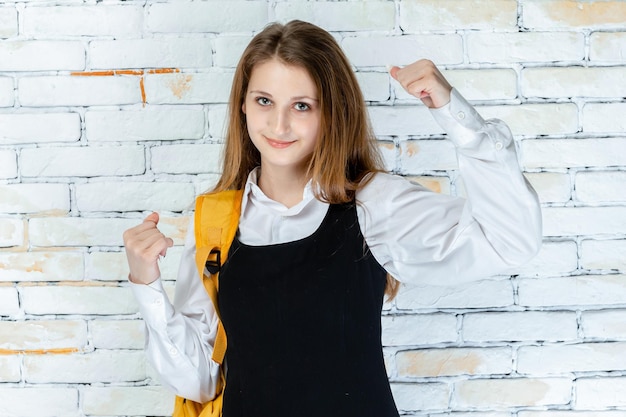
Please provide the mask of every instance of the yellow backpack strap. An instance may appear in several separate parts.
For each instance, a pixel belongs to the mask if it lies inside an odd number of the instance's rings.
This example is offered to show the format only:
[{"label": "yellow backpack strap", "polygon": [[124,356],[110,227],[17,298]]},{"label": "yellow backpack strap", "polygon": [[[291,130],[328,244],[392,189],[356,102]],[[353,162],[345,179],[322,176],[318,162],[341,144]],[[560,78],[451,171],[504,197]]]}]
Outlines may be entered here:
[{"label": "yellow backpack strap", "polygon": [[[195,218],[196,264],[198,272],[219,316],[219,310],[217,294],[219,287],[218,277],[220,268],[227,259],[229,249],[237,230],[241,209],[242,190],[229,190],[216,193],[201,195],[196,199]],[[217,363],[222,364],[226,349],[226,335],[220,319],[212,358]]]}]

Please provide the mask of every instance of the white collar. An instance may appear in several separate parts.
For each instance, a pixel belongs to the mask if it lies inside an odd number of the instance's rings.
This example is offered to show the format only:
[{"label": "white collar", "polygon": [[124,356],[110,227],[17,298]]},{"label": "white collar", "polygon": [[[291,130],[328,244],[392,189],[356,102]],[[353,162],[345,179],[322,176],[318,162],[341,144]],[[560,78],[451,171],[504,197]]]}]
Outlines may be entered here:
[{"label": "white collar", "polygon": [[271,211],[282,216],[293,216],[299,214],[311,201],[315,200],[315,196],[312,190],[312,180],[308,181],[304,188],[302,200],[294,206],[289,208],[280,203],[273,200],[266,196],[258,185],[257,181],[260,171],[260,167],[257,167],[249,173],[244,190],[242,205],[242,214],[246,209],[248,204],[263,209]]}]

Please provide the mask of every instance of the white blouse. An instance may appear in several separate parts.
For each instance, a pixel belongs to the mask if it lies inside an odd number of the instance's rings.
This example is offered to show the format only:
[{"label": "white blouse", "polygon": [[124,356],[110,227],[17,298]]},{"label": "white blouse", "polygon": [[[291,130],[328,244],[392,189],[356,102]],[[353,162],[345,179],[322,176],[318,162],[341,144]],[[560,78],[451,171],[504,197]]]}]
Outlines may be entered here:
[{"label": "white blouse", "polygon": [[[524,263],[538,252],[541,242],[541,212],[537,195],[521,173],[511,132],[503,122],[498,120],[485,121],[454,88],[448,104],[430,112],[456,146],[459,166],[468,199],[434,193],[401,177],[384,173],[376,174],[368,184],[356,194],[359,224],[366,242],[375,259],[394,277],[404,283],[439,285],[452,285],[488,277]],[[150,285],[130,284],[138,302],[146,327],[146,351],[149,361],[161,376],[162,382],[178,395],[200,402],[212,399],[220,368],[211,359],[217,324],[216,312],[196,273],[193,219],[188,231],[177,280],[174,302],[170,302],[159,279]],[[305,188],[302,201],[294,207],[288,208],[268,198],[256,184],[257,174],[256,169],[249,176],[244,192],[238,238],[247,245],[265,245],[293,241],[311,235],[320,225],[329,205],[314,198],[310,184]]]}]

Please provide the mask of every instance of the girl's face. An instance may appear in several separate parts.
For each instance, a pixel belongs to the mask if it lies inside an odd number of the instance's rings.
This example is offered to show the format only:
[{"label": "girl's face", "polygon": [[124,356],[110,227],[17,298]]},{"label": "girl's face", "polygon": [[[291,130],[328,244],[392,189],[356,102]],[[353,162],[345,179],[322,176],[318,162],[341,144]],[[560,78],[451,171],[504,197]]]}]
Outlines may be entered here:
[{"label": "girl's face", "polygon": [[257,65],[253,69],[242,107],[246,117],[247,128],[252,141],[261,155],[261,164],[264,169],[283,168],[293,169],[298,175],[304,171],[317,141],[321,116],[317,90],[313,81],[304,68],[282,64],[276,58]]}]

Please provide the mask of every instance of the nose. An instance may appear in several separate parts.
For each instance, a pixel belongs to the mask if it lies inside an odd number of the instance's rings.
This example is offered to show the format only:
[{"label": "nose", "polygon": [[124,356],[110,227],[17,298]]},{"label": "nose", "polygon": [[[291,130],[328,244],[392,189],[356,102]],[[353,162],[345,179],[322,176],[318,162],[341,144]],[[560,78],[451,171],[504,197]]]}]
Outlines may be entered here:
[{"label": "nose", "polygon": [[277,136],[282,136],[288,134],[290,131],[290,116],[288,110],[277,109],[274,114],[273,123],[272,129]]}]

